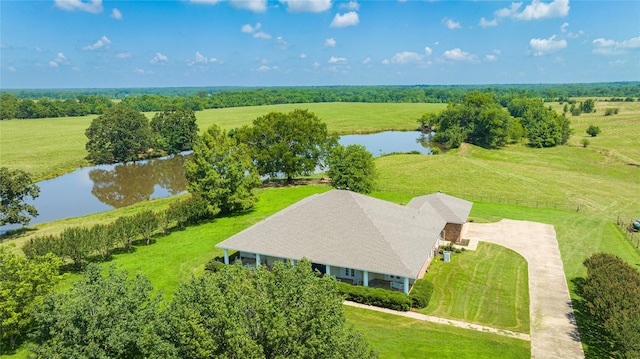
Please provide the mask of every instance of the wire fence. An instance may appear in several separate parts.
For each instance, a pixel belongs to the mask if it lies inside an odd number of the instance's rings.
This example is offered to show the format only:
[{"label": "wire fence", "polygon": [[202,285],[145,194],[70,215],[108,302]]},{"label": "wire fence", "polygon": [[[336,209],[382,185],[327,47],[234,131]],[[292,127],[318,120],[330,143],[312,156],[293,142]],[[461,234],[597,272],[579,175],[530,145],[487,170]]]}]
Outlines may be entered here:
[{"label": "wire fence", "polygon": [[640,254],[640,234],[633,226],[634,219],[633,218],[618,216],[617,219],[617,224],[621,232],[623,233],[625,237]]},{"label": "wire fence", "polygon": [[[555,209],[569,211],[581,211],[584,205],[575,203],[538,200],[509,197],[489,195],[483,195],[467,193],[445,192],[446,194],[473,202],[483,202],[513,205],[536,208],[540,208]],[[410,194],[414,196],[426,195],[433,192],[429,192],[413,189],[389,187],[384,187],[378,186],[377,190],[384,192],[401,193]]]}]

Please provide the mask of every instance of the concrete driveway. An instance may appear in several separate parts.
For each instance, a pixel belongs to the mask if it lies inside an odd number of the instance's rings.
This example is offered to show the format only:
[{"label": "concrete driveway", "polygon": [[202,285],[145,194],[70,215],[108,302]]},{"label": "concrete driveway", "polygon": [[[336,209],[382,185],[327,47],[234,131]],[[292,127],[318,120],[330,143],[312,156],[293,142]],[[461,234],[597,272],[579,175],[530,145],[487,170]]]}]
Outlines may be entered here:
[{"label": "concrete driveway", "polygon": [[528,262],[529,291],[530,295],[531,348],[532,358],[584,358],[584,354],[574,318],[569,292],[554,228],[552,225],[526,221],[502,220],[500,222],[487,224],[469,223],[465,224],[462,231],[462,238],[493,243],[512,249],[522,255]]}]

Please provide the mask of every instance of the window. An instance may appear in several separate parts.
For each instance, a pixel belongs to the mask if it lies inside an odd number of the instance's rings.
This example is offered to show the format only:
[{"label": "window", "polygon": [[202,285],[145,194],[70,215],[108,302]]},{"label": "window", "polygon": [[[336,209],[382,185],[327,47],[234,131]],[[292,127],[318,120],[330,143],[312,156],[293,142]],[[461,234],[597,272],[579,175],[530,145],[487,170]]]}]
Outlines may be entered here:
[{"label": "window", "polygon": [[351,268],[345,268],[345,276],[348,277],[355,277],[355,270]]}]

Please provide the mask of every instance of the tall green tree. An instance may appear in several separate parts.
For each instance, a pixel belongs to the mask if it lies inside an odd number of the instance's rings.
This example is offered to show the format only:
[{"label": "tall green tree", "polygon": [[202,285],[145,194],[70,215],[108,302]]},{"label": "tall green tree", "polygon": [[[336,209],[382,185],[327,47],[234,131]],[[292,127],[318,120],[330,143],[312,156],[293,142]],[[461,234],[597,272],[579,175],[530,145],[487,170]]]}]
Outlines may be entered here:
[{"label": "tall green tree", "polygon": [[213,125],[204,132],[195,145],[192,160],[185,162],[188,191],[207,200],[210,205],[212,214],[237,212],[251,208],[257,200],[253,190],[261,184],[259,176],[253,163],[248,149],[244,143],[238,143],[217,126]]},{"label": "tall green tree", "polygon": [[153,296],[153,288],[149,280],[140,274],[130,277],[126,271],[111,266],[106,275],[101,274],[101,268],[96,265],[89,265],[84,274],[84,278],[74,284],[71,290],[49,294],[37,310],[35,316],[37,327],[34,338],[37,345],[31,349],[38,358],[169,358],[174,357],[174,348],[163,339],[161,335],[164,324],[159,318],[159,309],[163,301],[160,295]]},{"label": "tall green tree", "polygon": [[198,127],[196,123],[196,117],[194,111],[190,109],[179,109],[174,106],[168,106],[161,112],[156,114],[152,119],[150,124],[153,131],[158,135],[157,142],[161,148],[169,154],[173,154],[187,150],[191,150],[198,137]]},{"label": "tall green tree", "polygon": [[145,115],[130,108],[124,105],[120,104],[110,108],[102,115],[94,119],[89,127],[85,132],[88,139],[85,147],[88,152],[87,159],[93,163],[98,164],[132,161],[145,157],[146,153],[152,146],[152,132],[148,120]]},{"label": "tall green tree", "polygon": [[524,112],[522,115],[521,122],[526,131],[530,146],[535,147],[551,147],[564,144],[567,142],[572,132],[568,118],[564,114],[560,115],[555,111],[549,108],[545,107],[541,99],[531,99],[527,104]]},{"label": "tall green tree", "polygon": [[32,183],[31,177],[28,173],[18,169],[12,170],[5,167],[0,167],[0,226],[7,224],[19,224],[28,225],[32,217],[38,216],[38,212],[34,205],[26,203],[27,198],[36,199],[39,195],[40,188],[36,185]]},{"label": "tall green tree", "polygon": [[272,112],[253,121],[253,127],[245,126],[237,132],[236,137],[242,142],[247,144],[250,148],[260,174],[274,177],[284,174],[290,183],[296,176],[311,174],[320,165],[327,156],[329,148],[336,143],[336,139],[328,135],[326,124],[315,115],[307,110],[297,109],[288,113]]},{"label": "tall green tree", "polygon": [[220,357],[255,358],[367,358],[376,357],[361,336],[345,323],[341,296],[334,278],[315,276],[309,261],[303,260],[294,265],[277,262],[270,270],[263,266],[251,271],[241,266],[226,266],[216,273],[193,278],[178,289],[166,315],[171,328],[173,342],[181,358],[205,358]]},{"label": "tall green tree", "polygon": [[18,341],[26,335],[33,327],[33,312],[34,306],[42,302],[44,296],[51,292],[60,279],[59,271],[62,261],[51,254],[43,256],[37,256],[31,259],[15,255],[4,246],[0,246],[0,355],[7,349],[14,349]]},{"label": "tall green tree", "polygon": [[436,133],[433,140],[451,147],[457,147],[463,142],[468,142],[486,148],[497,148],[503,146],[508,142],[511,128],[515,126],[514,121],[504,109],[494,99],[490,94],[475,91],[465,94],[462,103],[456,104],[450,103],[447,108],[438,115],[435,120]]},{"label": "tall green tree", "polygon": [[363,145],[354,144],[346,146],[338,145],[331,149],[330,153],[327,159],[327,164],[329,168],[327,174],[331,179],[331,185],[335,188],[346,188],[352,191],[366,194],[371,192],[374,188],[376,176],[375,163],[372,155]]}]

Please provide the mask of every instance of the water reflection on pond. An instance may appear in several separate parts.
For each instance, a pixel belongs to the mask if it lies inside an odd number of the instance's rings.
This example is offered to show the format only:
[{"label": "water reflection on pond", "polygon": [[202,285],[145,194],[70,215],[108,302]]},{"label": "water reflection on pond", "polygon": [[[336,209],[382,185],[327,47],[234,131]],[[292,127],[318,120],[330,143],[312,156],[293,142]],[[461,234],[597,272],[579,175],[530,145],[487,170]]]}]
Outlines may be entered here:
[{"label": "water reflection on pond", "polygon": [[[31,220],[31,225],[72,217],[77,217],[123,207],[145,200],[172,196],[185,191],[187,184],[185,176],[184,163],[188,155],[176,155],[170,157],[124,164],[104,165],[83,168],[56,178],[37,183],[41,189],[39,198],[30,202],[38,208],[39,216]],[[342,145],[362,144],[376,157],[387,153],[419,151],[424,154],[430,153],[425,136],[417,132],[397,132],[389,131],[380,133],[363,135],[346,135],[341,137],[339,141]],[[9,229],[19,228],[21,226],[4,226],[0,228],[0,233]]]}]

